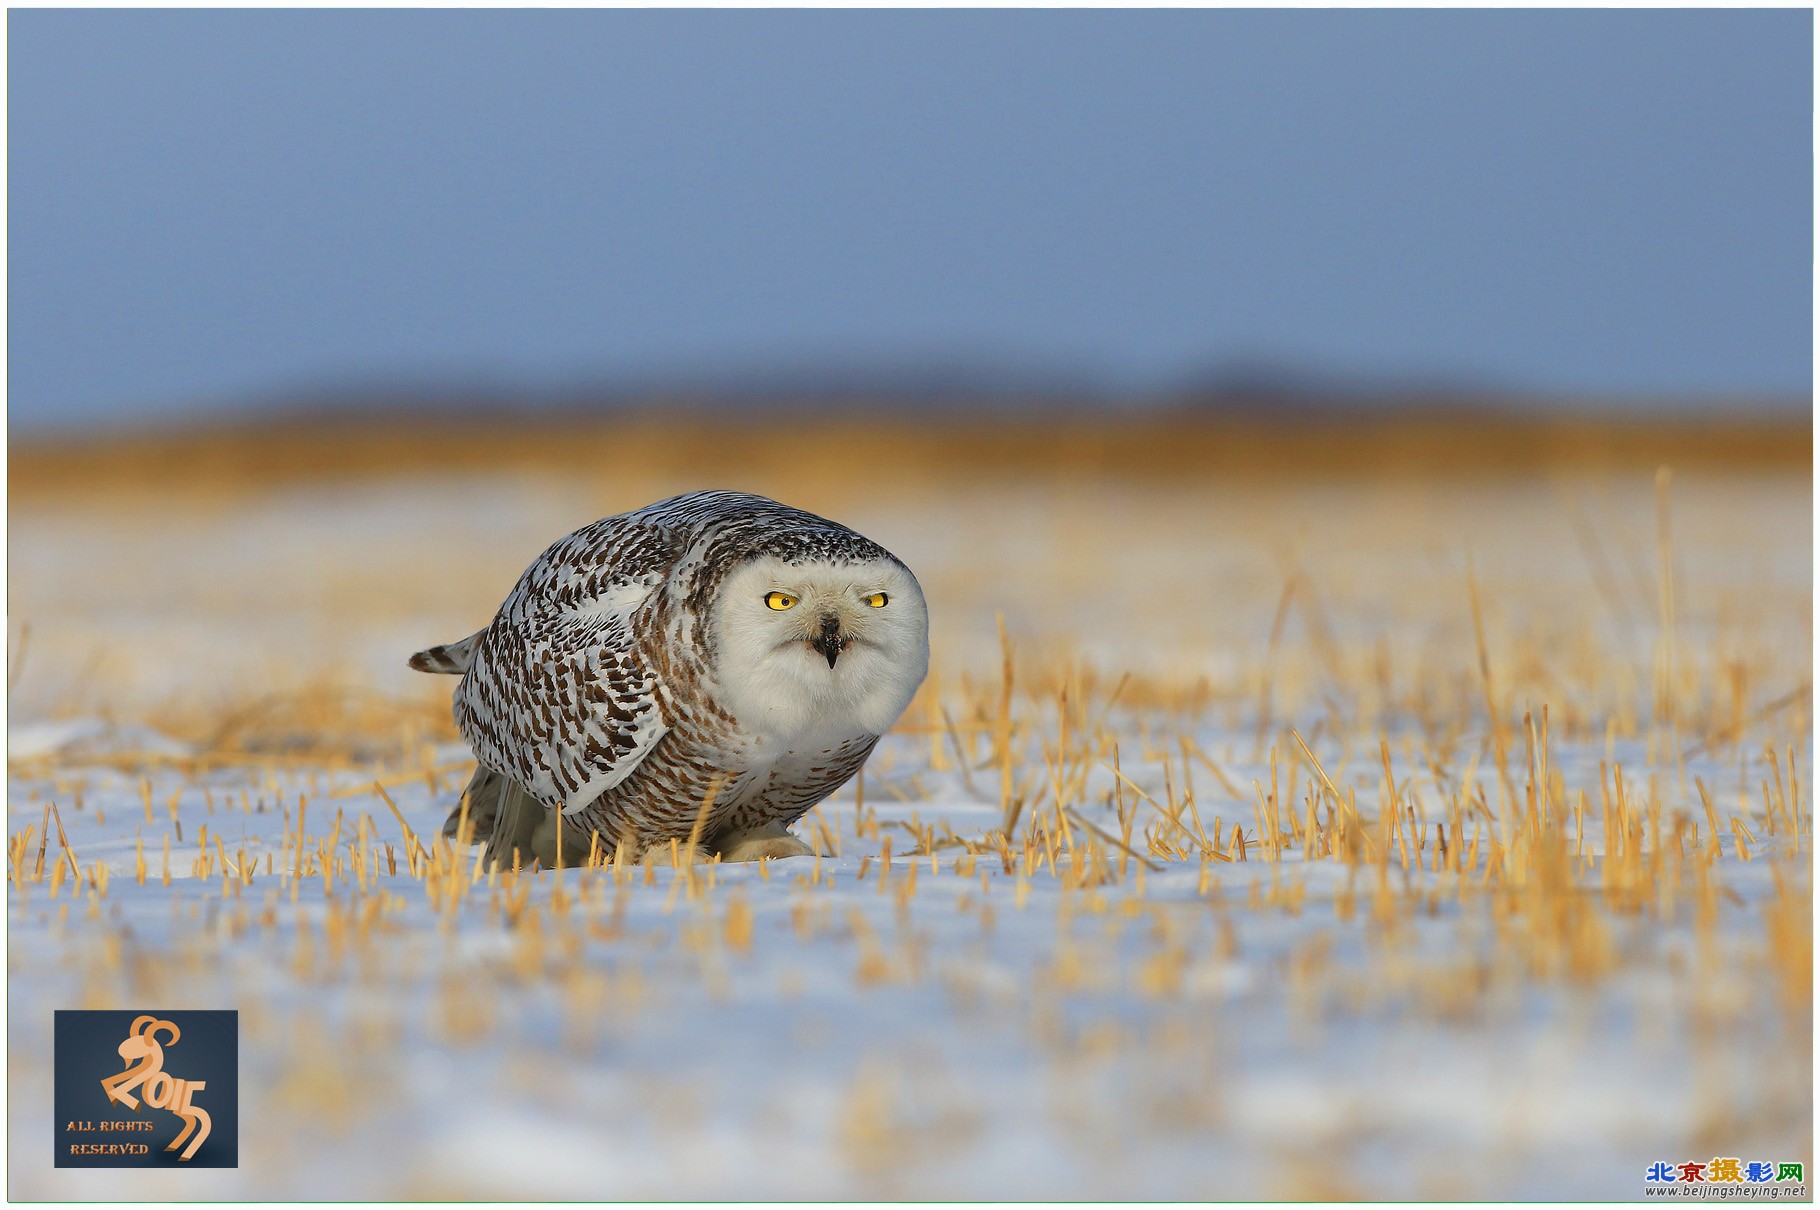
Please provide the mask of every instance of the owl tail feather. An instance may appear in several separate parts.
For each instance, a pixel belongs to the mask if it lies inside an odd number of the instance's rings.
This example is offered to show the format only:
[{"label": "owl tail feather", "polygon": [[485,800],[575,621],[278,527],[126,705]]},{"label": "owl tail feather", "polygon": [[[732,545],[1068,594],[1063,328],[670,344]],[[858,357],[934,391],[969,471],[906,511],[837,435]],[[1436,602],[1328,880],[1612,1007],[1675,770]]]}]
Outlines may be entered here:
[{"label": "owl tail feather", "polygon": [[434,646],[418,652],[410,657],[409,666],[420,672],[458,675],[466,673],[473,662],[474,654],[485,631],[481,630],[455,643]]}]

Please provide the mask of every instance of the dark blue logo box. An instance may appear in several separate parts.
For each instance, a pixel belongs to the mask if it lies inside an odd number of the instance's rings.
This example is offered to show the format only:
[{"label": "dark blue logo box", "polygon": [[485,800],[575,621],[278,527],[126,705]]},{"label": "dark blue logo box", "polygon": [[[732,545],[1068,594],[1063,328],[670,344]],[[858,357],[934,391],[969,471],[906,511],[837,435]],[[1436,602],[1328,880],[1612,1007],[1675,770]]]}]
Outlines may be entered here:
[{"label": "dark blue logo box", "polygon": [[238,1167],[238,1012],[230,1010],[106,1011],[58,1010],[54,1022],[54,1161],[56,1167]]}]

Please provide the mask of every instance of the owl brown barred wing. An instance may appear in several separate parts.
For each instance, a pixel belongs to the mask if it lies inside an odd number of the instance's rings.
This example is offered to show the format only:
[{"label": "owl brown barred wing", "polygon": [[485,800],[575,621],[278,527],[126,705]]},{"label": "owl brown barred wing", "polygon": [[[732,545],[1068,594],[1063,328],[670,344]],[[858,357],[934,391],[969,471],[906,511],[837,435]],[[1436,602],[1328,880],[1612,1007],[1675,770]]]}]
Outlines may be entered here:
[{"label": "owl brown barred wing", "polygon": [[635,627],[637,608],[651,589],[647,586],[623,584],[578,608],[554,607],[547,599],[512,601],[485,633],[455,699],[456,722],[482,764],[507,774],[544,804],[572,815],[626,778],[667,731],[660,702],[660,681],[639,656]]},{"label": "owl brown barred wing", "polygon": [[641,652],[641,610],[676,558],[674,540],[662,525],[623,516],[607,518],[560,539],[530,565],[474,648],[470,666],[455,694],[455,721],[480,763],[508,775],[544,805],[572,815],[627,778],[666,731],[660,677]]}]

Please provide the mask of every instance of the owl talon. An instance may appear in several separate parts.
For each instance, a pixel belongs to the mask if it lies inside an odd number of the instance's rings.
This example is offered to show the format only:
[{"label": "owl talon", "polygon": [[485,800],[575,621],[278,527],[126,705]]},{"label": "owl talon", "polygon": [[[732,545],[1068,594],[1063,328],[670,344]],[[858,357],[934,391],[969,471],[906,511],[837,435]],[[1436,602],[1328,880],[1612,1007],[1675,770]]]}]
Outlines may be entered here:
[{"label": "owl talon", "polygon": [[745,862],[801,856],[814,856],[814,850],[794,835],[786,832],[781,834],[773,833],[746,834],[725,838],[718,847],[722,862]]},{"label": "owl talon", "polygon": [[640,853],[639,864],[666,867],[678,862],[682,864],[705,864],[711,861],[713,855],[709,849],[701,845],[691,846],[683,842],[676,842],[674,849],[671,842],[667,840],[647,845]]}]

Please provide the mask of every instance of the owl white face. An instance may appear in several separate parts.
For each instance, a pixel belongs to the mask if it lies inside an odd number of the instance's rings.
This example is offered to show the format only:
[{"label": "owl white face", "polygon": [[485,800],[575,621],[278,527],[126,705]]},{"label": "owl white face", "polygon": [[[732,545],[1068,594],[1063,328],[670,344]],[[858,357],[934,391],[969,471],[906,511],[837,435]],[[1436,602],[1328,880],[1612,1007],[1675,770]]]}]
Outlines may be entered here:
[{"label": "owl white face", "polygon": [[818,562],[789,563],[767,556],[747,562],[727,575],[711,613],[719,650],[714,674],[742,727],[792,747],[845,740],[861,733],[882,734],[900,716],[928,671],[927,609],[917,580],[900,564],[883,559],[861,564]]}]

